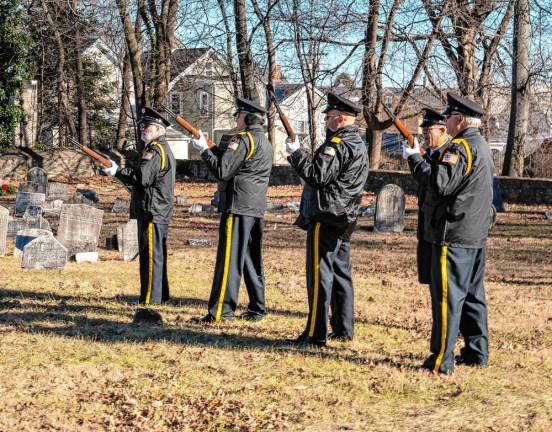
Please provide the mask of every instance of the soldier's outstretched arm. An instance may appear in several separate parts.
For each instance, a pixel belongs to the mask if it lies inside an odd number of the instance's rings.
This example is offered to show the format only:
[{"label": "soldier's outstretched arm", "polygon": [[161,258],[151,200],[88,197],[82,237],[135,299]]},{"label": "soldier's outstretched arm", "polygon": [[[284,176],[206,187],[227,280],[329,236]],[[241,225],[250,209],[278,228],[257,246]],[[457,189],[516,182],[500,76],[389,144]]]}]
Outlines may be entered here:
[{"label": "soldier's outstretched arm", "polygon": [[342,159],[344,156],[344,148],[340,149],[336,146],[344,144],[325,143],[312,161],[310,159],[306,152],[300,149],[291,154],[288,158],[289,162],[294,168],[299,176],[305,180],[311,187],[320,188],[330,183],[338,177],[342,164]]},{"label": "soldier's outstretched arm", "polygon": [[201,156],[210,170],[219,181],[226,181],[234,177],[245,160],[249,150],[249,144],[243,139],[241,135],[236,135],[231,140],[226,150],[218,155],[208,149],[202,152]]}]

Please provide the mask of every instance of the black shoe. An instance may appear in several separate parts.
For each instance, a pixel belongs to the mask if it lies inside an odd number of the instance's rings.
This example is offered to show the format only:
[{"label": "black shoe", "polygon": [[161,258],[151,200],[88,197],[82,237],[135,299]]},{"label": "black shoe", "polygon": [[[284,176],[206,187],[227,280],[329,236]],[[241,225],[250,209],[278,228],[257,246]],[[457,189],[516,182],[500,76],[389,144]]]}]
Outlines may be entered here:
[{"label": "black shoe", "polygon": [[[195,317],[191,319],[192,322],[199,323],[212,323],[217,322],[215,318],[212,315],[208,314],[204,315],[206,316],[200,317]],[[230,321],[234,319],[233,315],[229,316],[222,316],[220,320],[221,321]]]},{"label": "black shoe", "polygon": [[341,342],[347,342],[352,341],[353,337],[352,336],[348,336],[343,334],[339,334],[334,332],[331,332],[327,334],[327,339],[333,340]]},{"label": "black shoe", "polygon": [[311,338],[311,337],[304,335],[302,335],[298,337],[298,338],[286,341],[290,344],[297,346],[312,346],[319,347],[321,348],[326,346],[326,340],[322,339]]},{"label": "black shoe", "polygon": [[265,314],[262,314],[250,311],[247,311],[243,313],[238,317],[241,319],[249,321],[260,321],[265,318]]},{"label": "black shoe", "polygon": [[446,375],[450,375],[453,373],[453,369],[451,369],[443,371],[440,369],[437,371],[433,370],[435,369],[435,357],[436,356],[432,355],[425,359],[421,366],[421,368],[433,373]]},{"label": "black shoe", "polygon": [[454,360],[456,365],[462,365],[474,367],[478,367],[483,368],[487,366],[487,362],[485,361],[475,361],[467,358],[461,355],[455,356]]},{"label": "black shoe", "polygon": [[143,323],[158,324],[162,324],[162,318],[160,313],[152,309],[148,308],[140,308],[136,310],[133,319],[133,323]]}]

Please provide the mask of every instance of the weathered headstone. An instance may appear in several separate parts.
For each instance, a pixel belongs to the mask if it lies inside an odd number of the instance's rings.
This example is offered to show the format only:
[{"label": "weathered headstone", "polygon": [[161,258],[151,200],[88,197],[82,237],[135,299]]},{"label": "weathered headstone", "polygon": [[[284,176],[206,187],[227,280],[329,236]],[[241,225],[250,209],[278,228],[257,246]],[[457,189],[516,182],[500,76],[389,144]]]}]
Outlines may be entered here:
[{"label": "weathered headstone", "polygon": [[9,219],[9,210],[2,206],[0,206],[0,256],[5,255],[6,247],[6,243],[8,227]]},{"label": "weathered headstone", "polygon": [[47,200],[49,201],[60,200],[65,201],[69,199],[68,192],[68,185],[64,183],[53,182],[48,183]]},{"label": "weathered headstone", "polygon": [[36,183],[32,182],[27,182],[23,183],[20,183],[17,190],[19,192],[21,192],[40,193],[40,187],[41,186]]},{"label": "weathered headstone", "polygon": [[60,199],[57,199],[53,200],[46,200],[43,210],[44,212],[51,213],[59,213],[63,204],[64,204],[64,201]]},{"label": "weathered headstone", "polygon": [[15,210],[16,214],[23,214],[27,208],[28,205],[36,205],[42,207],[44,207],[46,195],[42,193],[22,192],[18,191],[16,197],[16,201]]},{"label": "weathered headstone", "polygon": [[37,192],[46,194],[48,185],[48,177],[46,172],[42,168],[38,167],[33,167],[28,171],[27,176],[27,181],[31,183],[35,183],[37,186]]},{"label": "weathered headstone", "polygon": [[18,257],[22,256],[24,248],[28,244],[33,240],[40,236],[47,236],[54,237],[51,231],[33,228],[28,228],[30,229],[25,229],[18,232],[16,238],[15,243],[14,256]]},{"label": "weathered headstone", "polygon": [[404,191],[399,186],[392,184],[388,184],[382,188],[377,197],[376,204],[376,208],[374,218],[374,231],[381,232],[401,232],[404,230],[405,198]]},{"label": "weathered headstone", "polygon": [[22,219],[26,224],[28,228],[35,228],[42,229],[51,230],[49,223],[42,215],[43,211],[42,212],[42,207],[36,205],[30,204],[26,209]]},{"label": "weathered headstone", "polygon": [[125,199],[120,198],[116,198],[113,206],[111,212],[114,213],[128,213],[129,211],[130,205],[130,201]]},{"label": "weathered headstone", "polygon": [[80,252],[96,252],[103,219],[103,211],[84,204],[64,204],[61,209],[57,237],[60,242],[68,249],[69,258]]},{"label": "weathered headstone", "polygon": [[8,221],[8,228],[7,235],[10,236],[14,236],[20,231],[29,228],[27,222],[21,218],[14,218],[10,217]]},{"label": "weathered headstone", "polygon": [[21,264],[22,268],[43,269],[61,269],[65,267],[68,257],[68,251],[59,241],[52,236],[46,235],[40,235],[32,240],[24,247]]},{"label": "weathered headstone", "polygon": [[119,251],[123,252],[123,257],[124,261],[131,261],[135,259],[139,253],[138,234],[138,227],[136,219],[131,219],[128,223],[121,225],[117,230],[117,240]]}]

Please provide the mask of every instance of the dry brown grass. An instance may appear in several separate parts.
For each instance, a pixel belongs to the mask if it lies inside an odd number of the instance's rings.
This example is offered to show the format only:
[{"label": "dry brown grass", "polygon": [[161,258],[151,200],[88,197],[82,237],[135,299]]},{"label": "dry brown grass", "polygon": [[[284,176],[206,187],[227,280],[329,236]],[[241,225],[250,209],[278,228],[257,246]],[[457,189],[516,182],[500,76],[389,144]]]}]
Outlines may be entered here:
[{"label": "dry brown grass", "polygon": [[[370,231],[371,221],[363,219],[353,238],[354,281],[356,292],[357,334],[353,343],[332,343],[324,350],[291,348],[280,341],[299,335],[305,323],[306,297],[304,286],[304,233],[291,226],[295,213],[268,213],[265,236],[265,261],[269,315],[262,323],[232,322],[204,327],[190,322],[190,317],[204,315],[213,271],[218,221],[217,216],[192,216],[178,208],[170,232],[170,280],[174,304],[159,307],[166,324],[157,327],[139,326],[130,323],[138,290],[138,264],[123,262],[116,252],[101,250],[100,264],[69,264],[64,271],[22,271],[13,256],[1,257],[2,277],[0,284],[0,392],[2,399],[0,430],[111,431],[259,431],[263,430],[354,431],[539,431],[550,430],[552,414],[552,306],[552,223],[544,218],[543,208],[513,207],[500,217],[489,243],[486,287],[490,306],[491,359],[488,369],[458,368],[454,376],[434,376],[417,368],[429,350],[430,308],[428,289],[416,283],[414,253],[415,201],[409,197],[407,231],[403,234],[376,234]],[[208,184],[179,183],[178,192],[190,196],[190,202],[208,202],[215,186]],[[279,187],[270,189],[270,200],[278,202],[298,201],[298,187]],[[102,180],[102,204],[106,210],[120,190],[118,185]],[[123,218],[106,213],[102,236],[112,235]],[[187,238],[202,236],[214,240],[211,248],[192,248],[184,244]],[[246,292],[242,289],[241,308],[246,303]],[[373,195],[366,195],[364,204],[374,201]],[[90,185],[101,188],[97,180]]]}]

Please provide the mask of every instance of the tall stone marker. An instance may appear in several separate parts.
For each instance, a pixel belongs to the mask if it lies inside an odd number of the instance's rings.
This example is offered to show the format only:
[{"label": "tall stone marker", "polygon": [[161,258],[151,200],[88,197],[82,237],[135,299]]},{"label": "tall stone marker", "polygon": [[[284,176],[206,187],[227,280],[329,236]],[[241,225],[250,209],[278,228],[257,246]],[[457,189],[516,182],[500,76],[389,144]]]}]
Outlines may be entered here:
[{"label": "tall stone marker", "polygon": [[404,229],[405,203],[405,196],[404,192],[399,186],[392,184],[388,184],[382,188],[377,197],[376,204],[376,209],[374,217],[374,232],[402,232]]},{"label": "tall stone marker", "polygon": [[42,193],[22,192],[18,191],[16,197],[16,201],[15,210],[16,214],[24,214],[26,209],[28,205],[35,205],[40,207],[44,207],[45,203],[46,195]]},{"label": "tall stone marker", "polygon": [[48,201],[61,200],[66,201],[69,199],[68,190],[68,185],[64,183],[55,182],[51,182],[48,184],[47,199]]},{"label": "tall stone marker", "polygon": [[103,219],[103,211],[85,204],[64,204],[61,209],[58,229],[57,238],[68,250],[69,258],[80,252],[93,252],[97,251],[98,242]]},{"label": "tall stone marker", "polygon": [[133,261],[137,257],[139,253],[138,236],[138,228],[136,219],[131,219],[128,223],[121,225],[117,230],[117,241],[120,251],[122,251],[124,261]]},{"label": "tall stone marker", "polygon": [[46,172],[42,168],[38,167],[33,167],[28,171],[27,176],[27,182],[33,183],[37,185],[37,192],[46,194],[48,186],[48,177]]},{"label": "tall stone marker", "polygon": [[2,206],[0,206],[0,256],[4,256],[6,249],[6,243],[8,227],[9,217],[9,210]]},{"label": "tall stone marker", "polygon": [[15,243],[14,256],[18,257],[22,256],[24,248],[28,244],[33,240],[40,236],[47,236],[54,237],[51,231],[32,228],[34,229],[25,229],[18,232],[16,238]]},{"label": "tall stone marker", "polygon": [[52,236],[42,235],[29,242],[24,248],[23,253],[21,267],[28,269],[63,269],[67,263],[68,255],[67,249],[56,239]]}]

